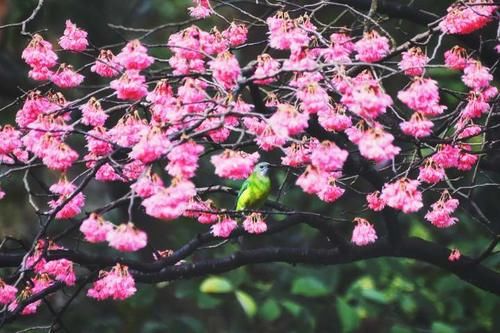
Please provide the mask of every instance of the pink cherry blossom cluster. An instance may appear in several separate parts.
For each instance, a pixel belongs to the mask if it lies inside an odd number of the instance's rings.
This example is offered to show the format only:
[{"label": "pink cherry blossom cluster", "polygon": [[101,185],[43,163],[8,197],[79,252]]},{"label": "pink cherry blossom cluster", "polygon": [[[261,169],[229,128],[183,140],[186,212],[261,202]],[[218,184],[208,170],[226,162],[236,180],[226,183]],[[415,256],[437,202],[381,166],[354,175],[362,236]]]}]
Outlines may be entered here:
[{"label": "pink cherry blossom cluster", "polygon": [[354,44],[354,49],[357,53],[355,58],[361,61],[370,63],[379,61],[389,54],[390,50],[390,45],[389,40],[386,36],[381,36],[377,31],[373,30],[364,34],[362,39],[361,39]]},{"label": "pink cherry blossom cluster", "polygon": [[135,294],[136,290],[135,281],[129,272],[128,267],[124,265],[118,264],[109,271],[110,272],[102,271],[100,273],[99,279],[93,283],[92,288],[89,289],[87,293],[88,296],[97,300],[103,300],[107,299],[122,300],[126,299]]},{"label": "pink cherry blossom cluster", "polygon": [[429,59],[422,50],[421,48],[417,47],[413,47],[408,50],[402,53],[402,59],[398,65],[401,70],[403,70],[406,75],[413,76],[419,76],[423,75],[425,69],[425,65],[428,63]]},{"label": "pink cherry blossom cluster", "polygon": [[246,216],[243,222],[243,227],[246,232],[253,234],[258,234],[263,233],[267,231],[267,226],[261,213],[254,212],[247,216]]},{"label": "pink cherry blossom cluster", "polygon": [[447,190],[445,190],[438,201],[431,205],[431,210],[425,215],[425,219],[431,223],[435,226],[439,228],[446,228],[451,226],[455,224],[458,220],[456,217],[452,217],[451,214],[457,209],[459,205],[459,201],[457,199],[453,199]]},{"label": "pink cherry blossom cluster", "polygon": [[243,179],[248,177],[252,171],[255,164],[256,164],[260,157],[259,153],[257,152],[250,154],[246,153],[242,151],[236,151],[227,149],[222,153],[218,155],[213,155],[210,160],[215,167],[215,173],[219,176],[223,178],[236,179]]},{"label": "pink cherry blossom cluster", "polygon": [[211,15],[212,14],[212,10],[211,8],[208,0],[193,0],[193,2],[194,6],[188,8],[190,15],[195,18],[200,19],[205,18]]},{"label": "pink cherry blossom cluster", "polygon": [[451,5],[447,10],[447,14],[439,24],[439,28],[444,32],[450,34],[468,34],[476,30],[480,29],[493,20],[493,16],[498,6],[494,2],[493,0],[468,0],[463,2],[457,2]]},{"label": "pink cherry blossom cluster", "polygon": [[237,228],[237,224],[236,220],[226,215],[219,217],[218,222],[212,225],[211,228],[211,233],[215,236],[223,238],[228,238],[232,232],[233,230]]},{"label": "pink cherry blossom cluster", "polygon": [[358,217],[353,220],[356,224],[353,230],[351,241],[358,246],[365,246],[374,243],[378,238],[375,229],[371,223],[367,220],[363,218]]},{"label": "pink cherry blossom cluster", "polygon": [[422,197],[422,193],[417,189],[420,184],[419,181],[406,178],[402,178],[390,183],[386,183],[382,189],[379,199],[383,201],[386,205],[395,209],[403,211],[405,213],[410,213],[419,211],[423,206]]}]

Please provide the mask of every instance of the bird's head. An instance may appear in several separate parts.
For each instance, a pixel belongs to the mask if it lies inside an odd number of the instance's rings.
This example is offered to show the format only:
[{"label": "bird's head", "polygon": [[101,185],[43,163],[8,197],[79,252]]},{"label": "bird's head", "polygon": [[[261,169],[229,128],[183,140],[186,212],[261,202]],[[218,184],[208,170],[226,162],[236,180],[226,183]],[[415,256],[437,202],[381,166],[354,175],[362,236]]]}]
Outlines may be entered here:
[{"label": "bird's head", "polygon": [[267,176],[269,171],[269,168],[273,166],[270,163],[266,162],[261,162],[256,165],[255,166],[253,172],[262,176]]},{"label": "bird's head", "polygon": [[269,172],[269,168],[273,168],[278,166],[278,165],[265,162],[259,162],[261,163],[257,163],[253,169],[253,172],[261,176],[267,176],[267,175]]}]

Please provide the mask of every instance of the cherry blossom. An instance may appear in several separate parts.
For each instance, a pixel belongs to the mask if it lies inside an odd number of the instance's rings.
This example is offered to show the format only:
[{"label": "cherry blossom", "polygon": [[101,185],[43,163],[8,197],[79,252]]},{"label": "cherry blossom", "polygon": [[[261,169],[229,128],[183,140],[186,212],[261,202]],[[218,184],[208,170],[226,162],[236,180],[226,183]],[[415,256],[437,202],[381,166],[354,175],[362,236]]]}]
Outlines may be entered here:
[{"label": "cherry blossom", "polygon": [[378,238],[375,230],[372,224],[367,220],[363,218],[358,217],[353,220],[357,224],[354,228],[351,240],[355,245],[360,246],[365,246],[375,242]]},{"label": "cherry blossom", "polygon": [[253,234],[258,234],[263,233],[267,231],[267,225],[264,220],[262,214],[254,212],[247,216],[243,222],[243,227],[246,232]]},{"label": "cherry blossom", "polygon": [[98,279],[87,292],[87,296],[99,300],[111,298],[115,300],[124,300],[135,294],[136,290],[134,278],[130,274],[126,265],[116,264],[109,272],[101,271]]},{"label": "cherry blossom", "polygon": [[431,210],[425,215],[425,219],[432,223],[435,226],[439,228],[446,228],[452,226],[459,220],[455,217],[450,216],[457,208],[459,204],[458,200],[451,197],[448,191],[445,190],[438,201],[431,205]]},{"label": "cherry blossom", "polygon": [[99,215],[93,212],[88,218],[83,221],[79,229],[84,235],[86,241],[93,243],[97,243],[106,241],[108,233],[113,230],[113,226],[110,222],[105,220]]},{"label": "cherry blossom", "polygon": [[354,44],[354,48],[357,53],[355,58],[361,61],[372,63],[380,60],[385,57],[389,53],[390,49],[390,44],[388,38],[380,35],[377,31],[373,30],[364,34],[362,39],[358,41]]},{"label": "cherry blossom", "polygon": [[79,28],[73,23],[69,20],[66,20],[66,28],[63,35],[59,40],[59,44],[63,49],[71,51],[79,52],[83,51],[87,48],[88,44],[87,37],[87,32]]},{"label": "cherry blossom", "polygon": [[413,76],[420,76],[424,73],[425,67],[429,60],[429,59],[422,50],[421,48],[417,47],[413,47],[408,50],[402,53],[402,59],[398,65],[401,70],[403,70],[406,75]]},{"label": "cherry blossom", "polygon": [[[211,226],[211,231],[214,236],[224,238],[228,238],[232,232],[237,226],[237,222],[233,219],[227,216],[225,216],[221,218],[220,217],[219,221]],[[262,229],[262,227],[259,228]]]},{"label": "cherry blossom", "polygon": [[252,171],[255,164],[256,164],[260,157],[259,153],[256,152],[251,154],[241,151],[225,150],[224,152],[218,155],[213,155],[210,160],[215,167],[215,173],[219,176],[223,178],[236,179],[243,179],[248,177]]},{"label": "cherry blossom", "polygon": [[117,226],[106,233],[106,240],[109,244],[109,246],[123,252],[133,252],[143,248],[147,245],[147,234],[144,232],[136,228],[133,223],[129,222]]}]

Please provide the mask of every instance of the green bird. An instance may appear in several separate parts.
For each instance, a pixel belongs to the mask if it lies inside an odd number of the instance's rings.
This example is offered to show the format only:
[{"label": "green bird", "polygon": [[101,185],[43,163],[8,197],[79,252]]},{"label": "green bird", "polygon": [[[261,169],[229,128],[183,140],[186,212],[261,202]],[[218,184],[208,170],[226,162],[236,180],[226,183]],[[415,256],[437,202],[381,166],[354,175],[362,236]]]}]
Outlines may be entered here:
[{"label": "green bird", "polygon": [[236,209],[237,211],[249,209],[256,209],[262,206],[270,193],[271,187],[271,181],[268,175],[270,164],[266,162],[261,162],[256,165],[252,173],[241,186],[236,203]]}]

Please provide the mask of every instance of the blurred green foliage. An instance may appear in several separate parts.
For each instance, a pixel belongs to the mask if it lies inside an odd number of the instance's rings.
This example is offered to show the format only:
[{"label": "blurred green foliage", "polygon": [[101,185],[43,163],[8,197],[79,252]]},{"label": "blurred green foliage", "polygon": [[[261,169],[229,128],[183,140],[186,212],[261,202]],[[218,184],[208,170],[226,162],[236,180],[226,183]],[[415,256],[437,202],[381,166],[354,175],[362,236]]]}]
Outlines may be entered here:
[{"label": "blurred green foliage", "polygon": [[[140,285],[137,294],[125,302],[99,302],[83,297],[78,298],[62,319],[71,332],[130,333],[274,332],[371,332],[409,333],[416,332],[449,333],[500,332],[499,298],[466,284],[444,271],[412,260],[390,259],[376,259],[345,266],[321,267],[293,266],[279,263],[245,267],[221,275],[149,285]],[[62,32],[65,19],[69,18],[88,30],[92,42],[97,45],[109,44],[132,36],[111,29],[105,24],[110,23],[138,27],[153,27],[160,24],[185,19],[188,0],[121,1],[117,0],[49,1],[39,16],[27,29],[33,30],[48,29],[47,35],[53,40]],[[456,228],[437,232],[434,228],[415,216],[402,216],[401,222],[409,234],[460,248],[463,253],[477,255],[487,244],[487,239],[476,221],[463,214]],[[12,179],[3,185],[9,190],[9,196],[0,203],[0,223],[3,235],[9,234],[28,239],[37,223],[30,214],[29,207],[20,205],[25,200],[20,179]],[[138,214],[135,219],[139,227],[148,231],[153,246],[176,248],[207,227],[186,221],[165,224]],[[352,193],[343,198],[341,204],[328,205],[287,187],[282,199],[290,206],[349,218],[349,209],[359,204],[362,197]],[[294,246],[324,242],[316,232],[304,227],[295,227],[283,235],[258,240],[258,245],[279,243]],[[27,70],[20,62],[19,55],[27,40],[19,36],[17,29],[11,29],[1,38],[2,53],[20,66],[23,76]],[[498,204],[499,189],[477,190],[485,211],[492,219],[500,215]],[[118,186],[108,193],[103,191],[104,187],[94,185],[87,193],[91,207],[120,196],[124,190]],[[47,323],[50,314],[45,306],[39,315],[22,319],[7,328],[6,332]],[[29,14],[36,1],[12,1],[10,5],[9,22],[18,21]],[[434,69],[429,73],[450,89],[465,90],[457,81],[456,74],[440,69]],[[206,162],[197,181],[198,186],[217,184],[222,181],[213,178],[213,167]],[[208,250],[195,254],[196,261],[212,255],[224,255],[238,247],[233,244],[223,250]],[[450,2],[421,1],[423,7],[441,12]],[[213,195],[219,207],[231,207],[235,198],[225,195]],[[406,83],[403,78],[394,78],[387,86],[397,90]],[[150,43],[165,43],[168,37],[168,32],[151,37]],[[118,222],[125,217],[124,212],[111,213],[106,217]],[[51,300],[56,308],[68,297],[60,295]],[[488,260],[488,265],[499,268],[500,261],[499,257]],[[420,28],[405,25],[405,32],[411,35]],[[450,107],[457,102],[450,94],[444,99]],[[274,175],[276,184],[285,179],[285,173]],[[94,247],[95,252],[103,254],[111,249]],[[13,109],[10,114],[3,113],[2,122],[12,118]],[[236,182],[229,182],[235,189],[240,185]],[[55,179],[53,174],[47,174],[43,177]],[[72,222],[62,222],[60,228]]]}]

